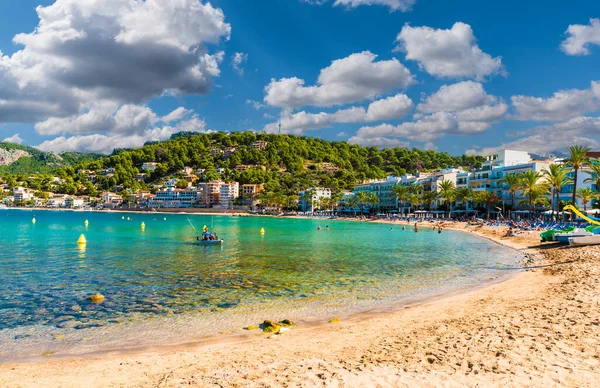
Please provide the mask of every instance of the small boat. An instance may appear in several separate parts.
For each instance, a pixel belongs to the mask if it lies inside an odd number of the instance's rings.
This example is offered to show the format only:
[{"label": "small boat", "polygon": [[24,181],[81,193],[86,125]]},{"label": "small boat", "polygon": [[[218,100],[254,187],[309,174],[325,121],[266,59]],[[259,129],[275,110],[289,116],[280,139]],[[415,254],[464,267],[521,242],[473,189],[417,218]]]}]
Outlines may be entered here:
[{"label": "small boat", "polygon": [[580,237],[593,236],[594,234],[590,232],[588,232],[584,229],[576,229],[571,232],[567,233],[558,233],[554,235],[554,238],[559,242],[563,244],[568,244],[570,238]]},{"label": "small boat", "polygon": [[205,246],[222,245],[222,244],[224,240],[220,239],[216,240],[199,240],[197,241],[199,245]]},{"label": "small boat", "polygon": [[596,245],[600,245],[600,235],[594,235],[592,236],[576,237],[572,237],[568,239],[570,247],[571,246],[579,246]]}]

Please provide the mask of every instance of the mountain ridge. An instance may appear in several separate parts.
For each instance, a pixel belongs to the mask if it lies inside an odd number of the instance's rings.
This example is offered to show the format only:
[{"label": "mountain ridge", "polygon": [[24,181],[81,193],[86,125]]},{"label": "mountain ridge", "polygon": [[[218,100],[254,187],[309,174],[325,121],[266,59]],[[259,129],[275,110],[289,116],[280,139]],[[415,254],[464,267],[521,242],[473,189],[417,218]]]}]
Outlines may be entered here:
[{"label": "mountain ridge", "polygon": [[4,142],[0,142],[0,175],[11,174],[21,174],[25,175],[32,174],[37,174],[54,173],[60,168],[87,161],[96,160],[102,157],[103,155],[68,152],[57,154],[49,152],[44,152],[32,147],[14,143]]}]

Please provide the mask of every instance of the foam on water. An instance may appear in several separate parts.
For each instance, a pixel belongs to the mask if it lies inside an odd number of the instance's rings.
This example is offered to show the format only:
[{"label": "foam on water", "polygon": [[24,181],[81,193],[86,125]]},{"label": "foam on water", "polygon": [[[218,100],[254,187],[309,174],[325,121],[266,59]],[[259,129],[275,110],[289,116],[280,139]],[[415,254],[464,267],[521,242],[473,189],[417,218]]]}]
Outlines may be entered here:
[{"label": "foam on water", "polygon": [[[289,319],[306,322],[322,320],[378,309],[383,309],[476,285],[504,275],[498,268],[514,266],[520,260],[516,252],[468,234],[448,231],[438,234],[425,229],[415,234],[411,227],[402,232],[398,224],[392,232],[389,225],[337,221],[328,223],[332,230],[317,231],[318,223],[324,227],[327,222],[311,220],[189,216],[196,228],[211,224],[225,241],[223,247],[202,247],[194,244],[195,234],[184,215],[169,215],[165,222],[162,215],[131,214],[132,221],[122,220],[120,213],[35,212],[36,224],[31,224],[32,212],[4,210],[0,216],[0,359],[36,357],[48,352],[55,354],[83,354],[103,350],[127,347],[172,344],[196,340],[225,331],[239,332],[243,326],[260,323],[264,319]],[[107,299],[97,306],[85,299],[96,293],[102,293]],[[89,243],[84,247],[78,247],[77,238],[83,233]],[[258,232],[265,227],[265,236]],[[145,231],[139,227],[145,221]]]}]

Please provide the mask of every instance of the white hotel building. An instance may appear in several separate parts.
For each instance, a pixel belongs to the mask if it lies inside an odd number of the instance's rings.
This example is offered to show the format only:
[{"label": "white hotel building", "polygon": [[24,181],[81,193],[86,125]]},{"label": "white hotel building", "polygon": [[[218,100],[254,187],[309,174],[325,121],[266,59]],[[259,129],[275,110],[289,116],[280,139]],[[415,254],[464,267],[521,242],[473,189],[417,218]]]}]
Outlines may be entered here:
[{"label": "white hotel building", "polygon": [[[446,169],[431,173],[420,173],[415,176],[407,175],[400,177],[389,177],[384,181],[371,182],[356,186],[354,190],[354,195],[360,191],[375,192],[379,198],[379,203],[375,208],[380,211],[396,212],[399,205],[392,191],[393,187],[398,184],[409,186],[416,183],[422,186],[424,192],[434,190],[439,191],[439,183],[444,180],[451,180],[457,188],[468,187],[475,192],[484,191],[494,191],[501,199],[504,204],[509,205],[512,201],[510,191],[499,181],[508,174],[530,171],[541,172],[552,163],[561,163],[561,161],[552,159],[544,160],[533,160],[528,152],[509,150],[501,150],[497,154],[488,156],[481,168],[466,172],[459,169]],[[586,169],[581,169],[578,175],[577,188],[590,187],[594,190],[598,189],[593,185],[583,181],[590,176],[586,173]],[[566,201],[572,198],[573,185],[567,185],[561,190],[560,199]],[[522,192],[516,192],[516,204],[522,199]],[[431,205],[434,208],[439,206],[444,202],[440,200]],[[580,199],[576,199],[578,206],[583,208],[583,204]],[[587,208],[592,208],[590,203]],[[471,209],[471,203],[467,207]]]},{"label": "white hotel building", "polygon": [[227,208],[231,207],[233,201],[239,197],[239,182],[233,182],[226,183],[221,181],[213,181],[206,183],[200,183],[197,188],[193,187],[189,187],[185,189],[175,189],[176,181],[171,179],[167,184],[167,188],[161,191],[157,191],[155,196],[148,201],[148,207],[163,208],[187,208],[199,205],[206,206],[217,205],[223,208]]},{"label": "white hotel building", "polygon": [[222,183],[219,188],[219,207],[230,208],[235,200],[239,197],[239,182],[230,182],[228,183]]},{"label": "white hotel building", "polygon": [[[307,190],[298,193],[298,199],[301,211],[304,212],[314,212],[314,203],[319,201],[325,198],[331,198],[332,194],[332,190],[329,188],[312,187]],[[314,193],[310,199],[304,197],[306,194],[311,192]]]}]

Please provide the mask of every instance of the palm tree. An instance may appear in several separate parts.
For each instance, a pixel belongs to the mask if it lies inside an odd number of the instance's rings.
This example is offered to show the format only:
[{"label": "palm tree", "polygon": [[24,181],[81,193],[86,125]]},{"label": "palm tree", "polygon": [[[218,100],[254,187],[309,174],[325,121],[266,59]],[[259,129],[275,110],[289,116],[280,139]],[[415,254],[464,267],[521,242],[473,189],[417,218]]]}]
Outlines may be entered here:
[{"label": "palm tree", "polygon": [[545,206],[549,204],[549,202],[546,196],[548,192],[548,187],[541,187],[539,186],[534,188],[534,190],[530,192],[527,198],[523,199],[519,204],[525,205],[529,205],[533,207],[533,217],[535,217],[535,206],[539,204]]},{"label": "palm tree", "polygon": [[331,204],[331,198],[324,197],[319,199],[318,203],[319,201],[320,210],[329,210],[329,208]]},{"label": "palm tree", "polygon": [[423,186],[417,183],[414,183],[408,186],[410,194],[421,194],[423,191]]},{"label": "palm tree", "polygon": [[286,197],[286,202],[285,206],[288,210],[292,210],[297,209],[298,205],[298,197],[295,195],[290,195]]},{"label": "palm tree", "polygon": [[342,205],[346,198],[346,196],[343,192],[339,191],[332,199],[332,206],[337,210],[339,215],[339,208],[341,203]]},{"label": "palm tree", "polygon": [[361,217],[363,214],[363,212],[365,204],[368,202],[369,195],[368,193],[364,191],[357,192],[355,196],[357,200],[360,207],[361,213]]},{"label": "palm tree", "polygon": [[491,210],[494,205],[500,201],[500,197],[494,192],[486,191],[483,191],[476,193],[475,198],[476,202],[485,205],[487,216],[487,220],[489,220]]},{"label": "palm tree", "polygon": [[438,199],[439,199],[440,195],[437,191],[427,191],[421,196],[422,200],[423,203],[427,204],[427,209],[431,211],[431,204]]},{"label": "palm tree", "polygon": [[555,207],[558,206],[559,196],[560,198],[560,192],[563,186],[571,182],[567,175],[566,166],[562,165],[554,164],[550,164],[547,168],[543,168],[542,173],[548,185],[550,185],[552,189],[552,199],[551,203],[552,211],[553,219],[554,217]]},{"label": "palm tree", "polygon": [[[352,209],[356,209],[358,206],[359,202],[357,197],[355,196],[357,195],[351,195],[347,200],[347,205]],[[355,213],[356,215],[356,212]]]},{"label": "palm tree", "polygon": [[509,191],[511,195],[511,209],[509,212],[509,220],[511,217],[510,213],[515,209],[515,197],[516,193],[521,187],[521,179],[519,174],[513,173],[509,173],[498,181],[499,184],[503,184]]},{"label": "palm tree", "polygon": [[456,190],[456,199],[461,202],[462,206],[466,212],[467,203],[469,200],[473,199],[474,193],[472,189],[467,187],[461,187]]},{"label": "palm tree", "polygon": [[450,217],[450,213],[451,209],[450,210],[451,203],[456,197],[456,190],[455,186],[453,182],[448,180],[443,180],[439,186],[439,192],[440,196],[444,199],[444,202],[446,206],[446,210],[448,211],[448,217]]},{"label": "palm tree", "polygon": [[534,218],[535,216],[535,203],[534,198],[539,198],[540,195],[545,195],[549,190],[547,183],[537,183],[543,176],[541,173],[534,171],[529,170],[520,174],[521,180],[521,187],[523,191],[523,195],[528,197],[527,202],[532,211]]},{"label": "palm tree", "polygon": [[408,196],[410,192],[408,187],[400,185],[397,185],[393,187],[392,192],[396,197],[399,203],[399,207],[400,209],[400,204],[402,204],[402,209],[401,213],[403,213],[404,207],[404,202]]},{"label": "palm tree", "polygon": [[414,207],[415,211],[417,207],[420,202],[420,198],[418,194],[410,194],[408,198],[410,203],[411,203],[413,209]]},{"label": "palm tree", "polygon": [[585,179],[584,178],[584,183],[590,183],[596,186],[596,191],[600,191],[600,159],[595,158],[591,159],[589,165],[590,171],[584,171],[585,173],[589,175],[589,177]]},{"label": "palm tree", "polygon": [[578,189],[577,193],[577,197],[581,199],[583,203],[584,209],[584,213],[587,209],[587,204],[593,200],[594,199],[598,197],[598,193],[595,193],[591,188],[587,187],[586,188],[582,188]]},{"label": "palm tree", "polygon": [[578,170],[588,163],[589,159],[587,153],[592,149],[589,147],[584,147],[576,145],[569,147],[569,157],[565,162],[570,165],[574,172],[572,200],[573,204],[577,203],[576,202],[577,180],[578,176]]},{"label": "palm tree", "polygon": [[274,203],[278,211],[282,211],[280,210],[286,205],[287,199],[284,194],[276,194],[274,197]]},{"label": "palm tree", "polygon": [[375,212],[375,205],[379,204],[380,201],[378,196],[377,193],[373,192],[371,192],[370,194],[369,192],[366,202],[370,208],[370,212],[373,213]]},{"label": "palm tree", "polygon": [[[308,190],[307,192],[306,190],[302,196],[302,197],[304,204],[303,208],[304,207],[305,207],[307,202],[310,202],[310,212],[313,212],[314,210],[314,199],[315,191],[313,190]],[[302,209],[303,211],[305,210],[303,209]]]}]

